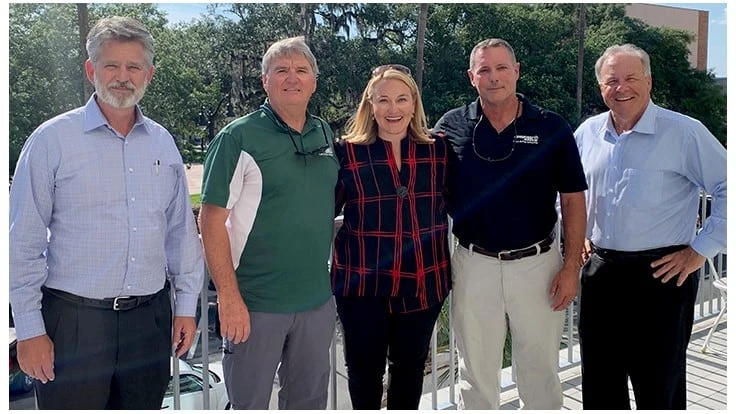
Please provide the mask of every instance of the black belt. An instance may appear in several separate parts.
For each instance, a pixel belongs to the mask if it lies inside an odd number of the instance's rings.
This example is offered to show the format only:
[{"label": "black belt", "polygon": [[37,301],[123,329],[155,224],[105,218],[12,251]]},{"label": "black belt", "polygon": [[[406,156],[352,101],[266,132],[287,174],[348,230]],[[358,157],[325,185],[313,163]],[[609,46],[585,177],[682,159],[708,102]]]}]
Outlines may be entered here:
[{"label": "black belt", "polygon": [[601,258],[605,261],[612,262],[630,261],[649,260],[653,261],[661,258],[666,255],[679,251],[687,247],[686,245],[677,245],[639,251],[621,251],[601,248],[591,243],[592,252]]},{"label": "black belt", "polygon": [[550,234],[547,238],[531,246],[521,249],[496,252],[489,251],[480,247],[480,246],[460,240],[459,244],[471,251],[477,253],[487,256],[496,258],[500,260],[516,260],[527,257],[534,256],[544,253],[550,250],[555,238],[554,234]]},{"label": "black belt", "polygon": [[59,290],[50,288],[43,286],[42,290],[64,300],[78,304],[91,307],[116,311],[125,311],[134,309],[148,302],[167,289],[165,288],[160,291],[150,295],[138,296],[121,296],[113,298],[95,299],[83,297]]}]

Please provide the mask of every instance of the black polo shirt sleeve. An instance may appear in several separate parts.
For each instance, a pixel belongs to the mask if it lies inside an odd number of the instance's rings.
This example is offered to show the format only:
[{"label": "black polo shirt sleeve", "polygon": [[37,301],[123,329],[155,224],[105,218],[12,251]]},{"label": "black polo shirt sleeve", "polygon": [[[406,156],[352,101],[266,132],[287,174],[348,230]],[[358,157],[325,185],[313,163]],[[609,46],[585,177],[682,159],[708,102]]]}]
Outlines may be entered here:
[{"label": "black polo shirt sleeve", "polygon": [[569,124],[563,118],[556,124],[560,125],[561,130],[559,134],[559,155],[560,163],[557,171],[558,177],[558,192],[563,193],[572,193],[584,191],[588,188],[579,153],[572,129]]}]

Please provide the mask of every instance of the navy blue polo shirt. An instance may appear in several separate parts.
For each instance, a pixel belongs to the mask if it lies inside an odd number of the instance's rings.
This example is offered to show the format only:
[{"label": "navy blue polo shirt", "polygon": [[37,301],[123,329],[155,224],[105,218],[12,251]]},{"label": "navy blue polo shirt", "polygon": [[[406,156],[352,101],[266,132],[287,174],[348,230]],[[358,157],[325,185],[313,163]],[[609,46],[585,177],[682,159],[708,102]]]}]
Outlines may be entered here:
[{"label": "navy blue polo shirt", "polygon": [[532,104],[522,94],[517,94],[523,104],[522,115],[498,135],[482,112],[479,100],[447,112],[435,125],[434,132],[444,132],[445,138],[452,149],[449,154],[447,202],[453,221],[453,232],[461,242],[474,244],[491,251],[513,250],[529,246],[547,237],[553,230],[557,220],[556,201],[558,193],[570,193],[586,191],[587,185],[572,130],[566,120],[557,114]]}]

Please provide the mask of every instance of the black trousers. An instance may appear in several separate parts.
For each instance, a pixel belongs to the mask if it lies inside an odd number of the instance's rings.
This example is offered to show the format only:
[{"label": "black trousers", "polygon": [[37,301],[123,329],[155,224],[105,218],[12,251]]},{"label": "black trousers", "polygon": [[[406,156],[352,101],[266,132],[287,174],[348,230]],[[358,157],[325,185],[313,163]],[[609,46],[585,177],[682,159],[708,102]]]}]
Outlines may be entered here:
[{"label": "black trousers", "polygon": [[388,298],[362,297],[336,297],[337,309],[344,335],[344,350],[348,376],[348,385],[353,409],[368,410],[380,410],[383,393],[383,377],[386,370],[387,356],[389,365],[388,376],[387,408],[413,410],[418,408],[422,392],[424,369],[434,324],[442,307],[441,303],[425,310],[408,313],[389,313]]},{"label": "black trousers", "polygon": [[170,357],[172,353],[172,312],[168,284],[157,296],[134,309],[123,311],[117,311],[90,307],[71,302],[48,293],[43,294],[42,309],[46,330],[54,345],[54,362],[55,380],[42,384],[37,381],[35,388],[39,409],[160,409],[164,394],[170,378]]},{"label": "black trousers", "polygon": [[697,273],[691,274],[682,286],[678,288],[675,277],[665,284],[653,277],[654,270],[649,264],[665,255],[684,248],[682,245],[633,254],[605,254],[610,251],[594,251],[582,271],[579,323],[582,363],[582,392],[584,409],[630,409],[627,379],[631,380],[637,409],[686,409],[686,351],[692,331],[695,300],[699,282]]}]

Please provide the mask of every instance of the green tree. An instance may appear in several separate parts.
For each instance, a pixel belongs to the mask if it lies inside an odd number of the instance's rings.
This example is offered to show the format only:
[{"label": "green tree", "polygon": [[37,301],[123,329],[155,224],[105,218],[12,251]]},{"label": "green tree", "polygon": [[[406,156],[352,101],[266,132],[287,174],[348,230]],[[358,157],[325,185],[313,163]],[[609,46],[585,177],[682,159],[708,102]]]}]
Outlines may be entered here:
[{"label": "green tree", "polygon": [[424,66],[424,49],[426,38],[426,28],[429,4],[423,2],[420,6],[418,25],[417,39],[416,72],[415,76],[419,91],[421,94],[422,89]]},{"label": "green tree", "polygon": [[[156,73],[141,103],[144,113],[171,130],[186,161],[197,161],[202,155],[188,140],[192,137],[204,137],[207,133],[196,123],[201,108],[213,109],[226,93],[230,93],[236,114],[245,114],[257,108],[266,99],[261,82],[261,58],[270,44],[284,37],[305,35],[318,60],[320,71],[317,92],[311,101],[309,110],[327,119],[338,135],[356,108],[373,66],[396,62],[413,68],[416,75],[421,68],[417,65],[420,7],[415,4],[342,3],[272,4],[211,4],[206,15],[187,23],[170,26],[165,15],[155,4],[117,3],[94,3],[87,6],[90,26],[104,16],[119,14],[137,17],[149,27],[156,41]],[[441,4],[428,4],[422,74],[422,99],[431,125],[447,110],[474,100],[477,94],[467,79],[469,52],[478,41],[490,37],[503,37],[513,45],[522,68],[518,89],[537,103],[561,114],[575,127],[581,122],[577,113],[577,4]],[[20,149],[30,133],[45,120],[85,103],[86,76],[81,65],[85,57],[80,38],[82,17],[74,4],[34,4],[14,3],[9,6],[10,166],[12,174]],[[608,45],[632,42],[646,49],[652,58],[653,101],[701,120],[726,145],[726,98],[715,84],[713,74],[692,69],[687,61],[688,33],[652,27],[626,16],[623,4],[590,4],[586,6],[582,100],[582,117],[605,109],[594,74],[594,62]],[[223,111],[216,117],[216,131],[229,122]]]},{"label": "green tree", "polygon": [[79,65],[80,58],[78,49],[68,47],[79,44],[78,39],[76,8],[73,4],[13,4],[9,10],[9,122],[9,149],[10,173],[13,173],[22,145],[33,130],[47,119],[80,105],[84,102],[82,79],[85,78],[83,70]]},{"label": "green tree", "polygon": [[602,5],[591,5],[588,9],[588,24],[585,41],[584,106],[584,114],[607,110],[601,99],[594,71],[594,63],[607,47],[616,44],[632,43],[644,49],[650,55],[653,85],[651,94],[653,102],[666,108],[686,114],[700,120],[725,147],[726,143],[726,97],[716,84],[714,74],[692,68],[688,60],[688,45],[692,40],[692,35],[683,31],[666,28],[656,28],[648,25],[639,20],[626,17],[622,6]]}]

